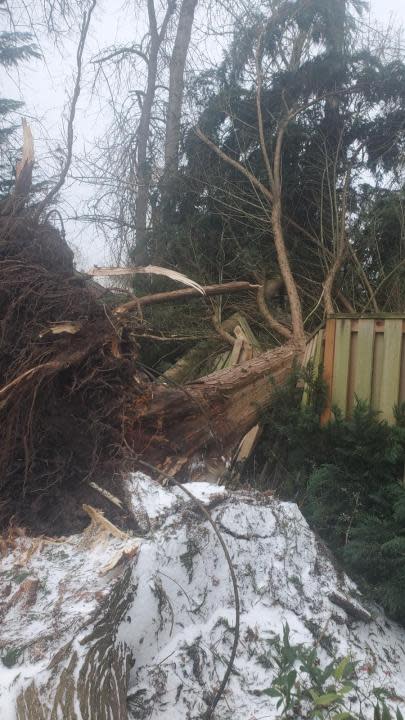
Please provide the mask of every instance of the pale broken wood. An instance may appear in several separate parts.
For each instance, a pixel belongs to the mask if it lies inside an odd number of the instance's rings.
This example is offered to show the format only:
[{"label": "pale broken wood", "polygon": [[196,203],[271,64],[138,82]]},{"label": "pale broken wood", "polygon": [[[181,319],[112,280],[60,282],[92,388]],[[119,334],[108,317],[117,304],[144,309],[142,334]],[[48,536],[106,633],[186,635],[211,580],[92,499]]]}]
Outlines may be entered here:
[{"label": "pale broken wood", "polygon": [[100,569],[99,574],[101,576],[103,576],[114,569],[119,565],[133,558],[138,553],[139,549],[139,543],[134,543],[129,547],[125,548],[114,556],[109,563],[108,563]]},{"label": "pale broken wood", "polygon": [[97,510],[93,507],[84,503],[82,506],[84,511],[88,514],[94,524],[98,526],[102,530],[122,540],[126,540],[129,539],[129,535],[123,531],[118,528],[105,517],[102,511]]},{"label": "pale broken wood", "polygon": [[[256,424],[245,434],[240,442],[231,462],[231,477],[233,482],[239,481],[244,466],[246,462],[251,455],[256,445],[261,434],[262,428],[260,424]],[[253,357],[254,351],[252,340],[252,336],[254,337],[249,328],[250,334],[250,338],[239,323],[234,329],[234,333],[236,338],[228,364],[229,368],[249,360]]]},{"label": "pale broken wood", "polygon": [[89,485],[116,506],[121,509],[123,509],[123,505],[121,501],[107,490],[101,487],[93,481],[92,480],[89,484]]},{"label": "pale broken wood", "polygon": [[82,327],[82,323],[76,322],[67,321],[62,323],[55,323],[50,326],[46,330],[39,332],[39,337],[42,338],[49,334],[56,335],[65,333],[73,335],[78,333]]},{"label": "pale broken wood", "polygon": [[22,119],[23,135],[23,140],[22,157],[16,164],[16,190],[23,174],[29,167],[31,171],[34,160],[34,144],[32,132],[25,118]]},{"label": "pale broken wood", "polygon": [[235,461],[236,464],[240,463],[244,463],[251,455],[256,445],[261,433],[262,427],[258,424],[248,431],[241,441],[236,454]]},{"label": "pale broken wood", "polygon": [[86,274],[96,277],[125,276],[130,276],[136,274],[151,274],[164,276],[192,288],[202,295],[205,294],[203,287],[180,272],[158,266],[148,265],[149,266],[129,267],[125,268],[117,267],[95,267]]},{"label": "pale broken wood", "polygon": [[21,158],[16,164],[16,176],[15,185],[13,191],[10,195],[3,209],[3,214],[15,213],[22,207],[31,189],[32,179],[32,173],[34,162],[34,144],[31,130],[24,117],[22,121],[23,135],[23,142]]},{"label": "pale broken wood", "polygon": [[240,325],[236,325],[234,329],[234,334],[236,338],[227,366],[232,367],[253,357],[253,349],[252,345],[247,338]]}]

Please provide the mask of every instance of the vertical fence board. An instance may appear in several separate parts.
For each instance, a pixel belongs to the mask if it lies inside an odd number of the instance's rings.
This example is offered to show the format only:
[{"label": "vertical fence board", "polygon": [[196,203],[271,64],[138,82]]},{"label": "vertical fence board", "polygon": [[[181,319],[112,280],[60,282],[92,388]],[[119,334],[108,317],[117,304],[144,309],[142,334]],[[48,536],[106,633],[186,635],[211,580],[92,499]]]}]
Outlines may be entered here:
[{"label": "vertical fence board", "polygon": [[323,424],[329,421],[331,416],[331,400],[332,384],[334,367],[335,345],[336,319],[328,319],[326,324],[325,335],[324,371],[324,380],[327,385],[328,390],[327,403],[325,410],[322,415],[321,420],[322,424]]},{"label": "vertical fence board", "polygon": [[332,404],[338,406],[346,415],[347,407],[348,382],[350,351],[351,331],[351,319],[338,319],[336,323],[334,365],[332,387]]},{"label": "vertical fence board", "polygon": [[384,335],[384,347],[380,394],[379,408],[384,418],[390,422],[394,421],[393,408],[398,402],[399,398],[400,369],[401,361],[402,337],[402,320],[396,320],[385,320]]},{"label": "vertical fence board", "polygon": [[357,338],[357,355],[355,369],[355,373],[354,394],[361,400],[371,402],[372,375],[373,371],[374,330],[374,319],[362,319],[359,323]]},{"label": "vertical fence board", "polygon": [[348,416],[351,414],[355,403],[355,386],[358,350],[358,332],[353,330],[354,323],[352,323],[351,334],[348,376],[347,405],[346,411]]},{"label": "vertical fence board", "polygon": [[384,334],[380,332],[375,332],[373,362],[372,385],[372,389],[371,404],[374,410],[380,410],[380,398],[382,375],[384,352]]},{"label": "vertical fence board", "polygon": [[[399,403],[405,403],[405,332],[402,336],[402,344],[401,361],[400,380]],[[403,331],[404,333],[404,328]]]}]

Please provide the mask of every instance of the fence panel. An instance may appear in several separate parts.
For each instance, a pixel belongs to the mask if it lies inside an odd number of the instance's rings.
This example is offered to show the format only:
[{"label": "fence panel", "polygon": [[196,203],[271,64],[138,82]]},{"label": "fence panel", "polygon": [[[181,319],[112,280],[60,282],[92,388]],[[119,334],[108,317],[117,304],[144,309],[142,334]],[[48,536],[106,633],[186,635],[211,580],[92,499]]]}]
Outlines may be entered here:
[{"label": "fence panel", "polygon": [[[316,369],[323,362],[323,374],[328,387],[328,403],[322,419],[324,423],[331,418],[331,407],[336,404],[346,415],[350,413],[357,398],[371,403],[372,407],[380,412],[382,417],[390,422],[394,420],[393,407],[405,401],[405,315],[384,315],[363,318],[353,315],[336,315],[328,318],[325,330],[321,330],[315,338],[308,344],[304,362],[312,361]],[[304,389],[304,403],[307,395]]]}]

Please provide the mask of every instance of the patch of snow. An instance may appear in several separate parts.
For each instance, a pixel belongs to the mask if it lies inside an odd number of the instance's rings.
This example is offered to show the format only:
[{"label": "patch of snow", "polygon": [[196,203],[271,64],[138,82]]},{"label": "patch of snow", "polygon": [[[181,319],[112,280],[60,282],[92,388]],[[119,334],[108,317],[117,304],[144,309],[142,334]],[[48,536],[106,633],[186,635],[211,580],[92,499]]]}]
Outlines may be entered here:
[{"label": "patch of snow", "polygon": [[[125,646],[130,648],[134,660],[128,704],[131,720],[190,720],[202,717],[223,677],[234,639],[235,616],[234,599],[228,565],[213,529],[195,505],[179,488],[167,489],[140,472],[128,477],[128,496],[136,517],[144,520],[145,537],[140,541],[132,537],[114,537],[104,532],[77,535],[60,542],[19,537],[0,566],[0,611],[3,616],[0,637],[0,720],[16,720],[15,697],[34,680],[38,687],[48,688],[56,673],[48,665],[57,652],[72,640],[71,650],[79,659],[72,679],[77,680],[90,627],[95,627],[123,574],[123,564],[114,562],[126,551],[124,566],[132,569],[132,601],[129,592],[123,598],[121,626],[111,632],[111,644],[122,649],[122,668],[125,677]],[[241,609],[240,640],[232,676],[214,716],[220,720],[275,720],[281,716],[274,699],[261,693],[271,685],[275,670],[264,661],[274,640],[289,624],[291,643],[317,647],[322,668],[334,660],[349,656],[358,663],[359,685],[365,698],[362,710],[366,720],[372,720],[372,689],[377,686],[397,695],[391,706],[405,712],[405,629],[387,620],[379,608],[365,600],[311,530],[296,505],[248,492],[229,493],[219,486],[206,483],[187,483],[186,487],[210,509],[230,552],[238,581]],[[87,706],[84,715],[75,696],[76,720],[95,719],[94,707]],[[130,556],[135,544],[139,545],[138,554]],[[112,667],[111,687],[117,681]]]},{"label": "patch of snow", "polygon": [[[280,717],[276,700],[260,693],[273,682],[274,668],[264,667],[260,660],[268,652],[269,642],[289,624],[292,643],[318,646],[321,664],[326,666],[333,659],[348,656],[359,662],[359,685],[366,698],[363,710],[365,718],[372,720],[372,687],[384,687],[401,698],[391,705],[405,711],[405,630],[386,619],[381,610],[363,599],[355,585],[334,563],[327,551],[311,530],[296,505],[245,493],[224,494],[210,511],[221,531],[232,558],[237,576],[241,603],[241,635],[233,674],[215,715],[222,720],[252,720],[265,717],[273,720]],[[186,498],[186,503],[174,506],[143,542],[132,577],[136,588],[132,605],[120,630],[120,638],[130,644],[135,664],[131,674],[129,705],[132,718],[187,720],[203,716],[210,698],[221,681],[231,650],[235,620],[234,601],[228,567],[214,532],[208,523]],[[373,619],[368,623],[355,618],[329,598],[335,594],[343,597],[355,608],[366,608]],[[208,502],[218,496],[219,486],[191,482],[187,487],[199,498]],[[152,484],[154,494],[162,492],[162,502],[166,503],[167,491]],[[155,496],[154,503],[161,507]]]},{"label": "patch of snow", "polygon": [[[62,648],[75,639],[88,636],[92,626],[100,621],[106,613],[105,605],[113,590],[122,577],[124,569],[130,558],[135,557],[140,541],[123,533],[114,536],[103,528],[91,523],[84,533],[55,541],[45,538],[17,537],[14,546],[2,560],[0,567],[0,714],[1,720],[16,720],[16,699],[20,691],[26,688],[34,681],[37,686],[45,685],[53,676],[49,663]],[[84,658],[86,650],[84,642],[77,642],[75,647],[80,668],[80,658]]]},{"label": "patch of snow", "polygon": [[127,480],[127,485],[132,511],[137,518],[146,515],[149,520],[155,520],[165,514],[177,504],[177,498],[173,492],[161,486],[161,484],[153,480],[141,472],[137,472],[130,474]]},{"label": "patch of snow", "polygon": [[[183,487],[190,491],[197,499],[205,505],[210,505],[211,503],[224,498],[228,495],[226,488],[206,482],[191,482],[187,483],[184,483]],[[189,502],[185,494],[178,488],[174,488],[175,495],[183,499],[185,499]]]}]

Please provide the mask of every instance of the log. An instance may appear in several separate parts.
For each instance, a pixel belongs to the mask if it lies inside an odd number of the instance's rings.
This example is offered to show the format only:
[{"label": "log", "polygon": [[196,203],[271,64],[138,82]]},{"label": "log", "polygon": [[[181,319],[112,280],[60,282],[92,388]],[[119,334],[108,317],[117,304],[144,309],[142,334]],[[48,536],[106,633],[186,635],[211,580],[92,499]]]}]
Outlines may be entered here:
[{"label": "log", "polygon": [[[201,292],[193,288],[184,288],[179,290],[164,292],[143,296],[121,305],[115,308],[115,313],[122,314],[136,309],[140,306],[142,307],[170,302],[174,302],[185,301],[192,297],[201,296]],[[228,293],[232,294],[242,292],[248,290],[257,290],[258,285],[252,284],[247,281],[237,281],[221,284],[216,284],[208,286],[202,286],[205,296],[214,296]]]},{"label": "log", "polygon": [[293,343],[270,350],[239,365],[221,370],[178,388],[169,387],[163,383],[154,387],[148,402],[137,408],[137,421],[127,433],[127,443],[143,457],[173,473],[177,472],[196,456],[230,455],[243,436],[253,427],[270,404],[274,386],[285,381],[297,357],[297,351]]}]

